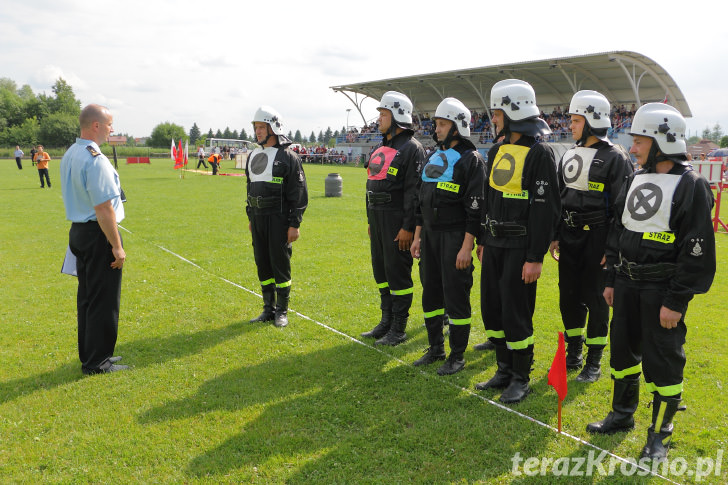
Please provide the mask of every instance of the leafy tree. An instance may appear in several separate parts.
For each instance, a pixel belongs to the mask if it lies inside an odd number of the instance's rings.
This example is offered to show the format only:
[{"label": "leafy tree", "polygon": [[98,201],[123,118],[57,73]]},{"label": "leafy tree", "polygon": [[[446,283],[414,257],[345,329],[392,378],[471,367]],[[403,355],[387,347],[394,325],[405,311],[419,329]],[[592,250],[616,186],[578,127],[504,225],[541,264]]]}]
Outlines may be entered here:
[{"label": "leafy tree", "polygon": [[39,125],[35,118],[30,118],[25,120],[22,124],[8,127],[1,131],[0,132],[0,145],[11,146],[19,145],[22,147],[27,147],[36,145],[38,143]]},{"label": "leafy tree", "polygon": [[52,90],[56,97],[50,100],[50,113],[64,113],[77,116],[80,114],[81,106],[81,102],[77,100],[71,86],[63,79],[59,77],[55,84],[53,85]]},{"label": "leafy tree", "polygon": [[314,143],[316,142],[316,137],[314,132],[312,130],[311,134],[308,139],[309,142]]},{"label": "leafy tree", "polygon": [[245,140],[249,140],[248,135],[245,129],[241,129],[240,134],[240,139]]},{"label": "leafy tree", "polygon": [[208,137],[206,138],[213,138],[214,136],[214,134],[211,128],[210,128],[206,136]]},{"label": "leafy tree", "polygon": [[303,141],[302,136],[300,130],[296,130],[293,140],[296,143],[300,143]]},{"label": "leafy tree", "polygon": [[222,133],[219,128],[216,132],[214,137],[217,138],[224,138]]},{"label": "leafy tree", "polygon": [[189,140],[190,145],[194,145],[196,144],[198,139],[200,138],[201,134],[199,127],[194,123],[193,122],[193,126],[190,130],[189,135]]},{"label": "leafy tree", "polygon": [[49,115],[40,121],[39,136],[39,140],[44,146],[57,147],[67,147],[73,144],[79,133],[80,128],[78,114],[62,112],[57,112]]},{"label": "leafy tree", "polygon": [[127,134],[127,136],[126,146],[131,146],[133,147],[137,145],[135,138],[133,136],[129,136]]},{"label": "leafy tree", "polygon": [[147,146],[154,147],[169,147],[172,140],[187,139],[187,136],[183,127],[169,122],[163,122],[154,127],[151,135],[147,141]]},{"label": "leafy tree", "polygon": [[222,135],[222,138],[227,139],[231,139],[232,137],[232,133],[229,128],[230,127],[226,127]]},{"label": "leafy tree", "polygon": [[239,139],[239,135],[237,131],[238,130],[233,130],[232,135],[231,134],[232,139]]},{"label": "leafy tree", "polygon": [[719,144],[721,148],[725,148],[728,147],[728,135],[725,135],[727,136],[723,136],[720,140],[720,142]]},{"label": "leafy tree", "polygon": [[320,131],[317,138],[317,142],[319,143],[323,143],[324,141],[324,136],[322,131],[320,129]]},{"label": "leafy tree", "polygon": [[332,139],[333,135],[332,131],[330,127],[327,127],[327,129],[324,134],[323,138],[325,143],[328,144],[331,139]]},{"label": "leafy tree", "polygon": [[723,135],[723,131],[721,125],[717,122],[713,127],[712,131],[711,132],[711,140],[718,144],[719,141]]}]

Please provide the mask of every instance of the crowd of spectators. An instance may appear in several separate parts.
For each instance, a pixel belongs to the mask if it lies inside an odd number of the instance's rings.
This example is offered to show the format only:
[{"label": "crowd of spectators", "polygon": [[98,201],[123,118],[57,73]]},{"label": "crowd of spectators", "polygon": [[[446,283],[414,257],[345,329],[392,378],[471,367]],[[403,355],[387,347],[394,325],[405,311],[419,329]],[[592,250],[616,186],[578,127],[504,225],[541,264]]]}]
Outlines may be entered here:
[{"label": "crowd of spectators", "polygon": [[295,144],[290,147],[293,151],[300,155],[303,163],[336,164],[343,164],[351,161],[351,153],[347,154],[344,150],[337,150],[333,148],[320,145],[308,147],[299,144]]}]

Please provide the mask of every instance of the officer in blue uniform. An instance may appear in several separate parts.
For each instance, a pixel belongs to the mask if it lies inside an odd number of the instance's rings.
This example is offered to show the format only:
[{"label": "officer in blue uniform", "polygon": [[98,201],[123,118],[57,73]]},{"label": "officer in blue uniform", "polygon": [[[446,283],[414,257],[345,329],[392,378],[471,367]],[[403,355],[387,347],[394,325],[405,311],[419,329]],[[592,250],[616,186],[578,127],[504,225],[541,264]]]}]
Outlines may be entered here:
[{"label": "officer in blue uniform", "polygon": [[105,142],[112,130],[113,117],[106,107],[92,104],[85,107],[80,114],[80,136],[64,155],[60,164],[62,194],[67,219],[72,222],[69,234],[69,248],[76,258],[78,282],[77,307],[79,356],[84,374],[105,373],[128,369],[126,365],[115,364],[122,358],[113,355],[117,339],[122,275],[122,270],[126,257],[117,225],[125,216],[123,203],[125,199],[120,184],[118,174],[109,161],[100,151],[99,146]]}]

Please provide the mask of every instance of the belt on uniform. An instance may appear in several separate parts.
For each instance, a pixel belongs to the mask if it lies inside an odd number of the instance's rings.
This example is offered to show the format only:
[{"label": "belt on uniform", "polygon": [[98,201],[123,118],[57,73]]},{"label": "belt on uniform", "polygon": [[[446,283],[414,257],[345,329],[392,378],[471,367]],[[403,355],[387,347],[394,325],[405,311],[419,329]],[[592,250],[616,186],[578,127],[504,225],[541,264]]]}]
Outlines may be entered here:
[{"label": "belt on uniform", "polygon": [[403,200],[403,194],[400,192],[396,192],[392,193],[388,192],[379,192],[367,191],[367,201],[369,205],[379,205],[391,203],[401,203]]},{"label": "belt on uniform", "polygon": [[485,224],[486,230],[494,237],[508,237],[523,236],[527,234],[527,229],[525,225],[522,225],[515,222],[499,222],[493,219],[487,218]]},{"label": "belt on uniform", "polygon": [[579,213],[575,211],[571,211],[565,210],[562,215],[565,224],[570,227],[581,227],[587,225],[596,225],[603,224],[607,222],[606,214],[604,210],[583,213]]},{"label": "belt on uniform", "polygon": [[436,208],[428,207],[422,207],[422,214],[426,221],[440,224],[446,223],[449,225],[456,225],[464,223],[466,219],[465,210],[459,206],[451,206],[449,207],[440,207]]},{"label": "belt on uniform", "polygon": [[639,281],[659,281],[667,279],[673,276],[676,271],[677,264],[673,263],[668,263],[638,264],[627,260],[620,256],[620,262],[614,266],[616,272],[625,276],[632,280]]},{"label": "belt on uniform", "polygon": [[250,207],[258,208],[260,209],[274,207],[280,205],[281,201],[280,197],[266,197],[258,196],[256,197],[248,196],[247,200]]}]

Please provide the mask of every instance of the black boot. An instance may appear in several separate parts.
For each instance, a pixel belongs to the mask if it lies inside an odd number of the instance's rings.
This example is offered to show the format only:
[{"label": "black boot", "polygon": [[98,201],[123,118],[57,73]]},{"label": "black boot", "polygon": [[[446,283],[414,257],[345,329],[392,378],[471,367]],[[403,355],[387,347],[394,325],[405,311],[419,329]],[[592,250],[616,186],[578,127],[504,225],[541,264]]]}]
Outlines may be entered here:
[{"label": "black boot", "polygon": [[263,311],[259,316],[250,320],[250,323],[263,323],[273,321],[275,317],[274,306],[275,308],[275,289],[274,285],[268,285],[263,287],[262,288],[262,293],[264,306]]},{"label": "black boot", "polygon": [[637,409],[639,397],[639,375],[626,377],[622,379],[614,379],[614,386],[612,406],[613,410],[609,412],[606,418],[600,421],[588,424],[586,430],[591,433],[610,434],[617,432],[630,430],[634,428],[634,413]]},{"label": "black boot", "polygon": [[443,326],[443,318],[439,316],[428,318],[425,319],[425,325],[427,329],[429,346],[425,354],[412,364],[415,366],[427,365],[446,358],[444,347]]},{"label": "black boot", "polygon": [[497,345],[495,348],[497,363],[497,369],[495,375],[488,381],[478,383],[474,386],[476,390],[485,390],[490,388],[499,389],[505,389],[510,383],[512,375],[512,352],[504,345]]},{"label": "black boot", "polygon": [[479,351],[484,351],[495,350],[496,348],[495,344],[493,344],[490,340],[486,340],[485,342],[478,344],[474,345],[473,349]]},{"label": "black boot", "polygon": [[567,344],[566,353],[566,366],[567,370],[577,370],[581,368],[583,364],[582,348],[583,348],[584,337],[580,335],[572,337],[567,336],[565,339]]},{"label": "black boot", "polygon": [[362,337],[379,339],[386,335],[391,326],[392,320],[392,302],[391,295],[388,291],[385,293],[380,293],[381,304],[380,305],[382,316],[380,321],[372,330],[360,334]]},{"label": "black boot", "polygon": [[449,335],[450,353],[445,362],[436,372],[440,375],[449,375],[454,374],[462,370],[465,364],[464,357],[464,352],[467,348],[470,331],[470,324],[462,325],[456,325],[450,324]]},{"label": "black boot", "polygon": [[512,376],[509,385],[501,395],[499,399],[502,403],[516,403],[522,401],[532,391],[529,385],[531,368],[533,360],[533,349],[524,351],[512,351],[512,368],[511,372]]},{"label": "black boot", "polygon": [[652,424],[648,429],[647,441],[641,453],[640,458],[647,458],[654,461],[661,461],[666,459],[673,431],[673,425],[672,420],[675,414],[678,410],[681,399],[660,396],[658,393],[654,393],[652,408]]},{"label": "black boot", "polygon": [[277,327],[284,327],[288,325],[287,313],[291,286],[281,288],[276,288],[276,292],[277,298],[275,310],[275,318],[274,325]]},{"label": "black boot", "polygon": [[585,365],[580,373],[576,378],[576,381],[591,383],[596,382],[601,376],[601,360],[603,352],[603,347],[586,346],[588,347]]},{"label": "black boot", "polygon": [[387,311],[383,310],[381,320],[372,330],[359,334],[363,337],[368,338],[372,337],[373,338],[378,339],[386,335],[389,330],[391,326],[392,320],[392,315],[391,310]]},{"label": "black boot", "polygon": [[381,338],[375,341],[375,345],[382,345],[395,346],[405,341],[407,337],[405,332],[408,316],[407,314],[401,315],[394,314],[391,325],[388,332]]}]

